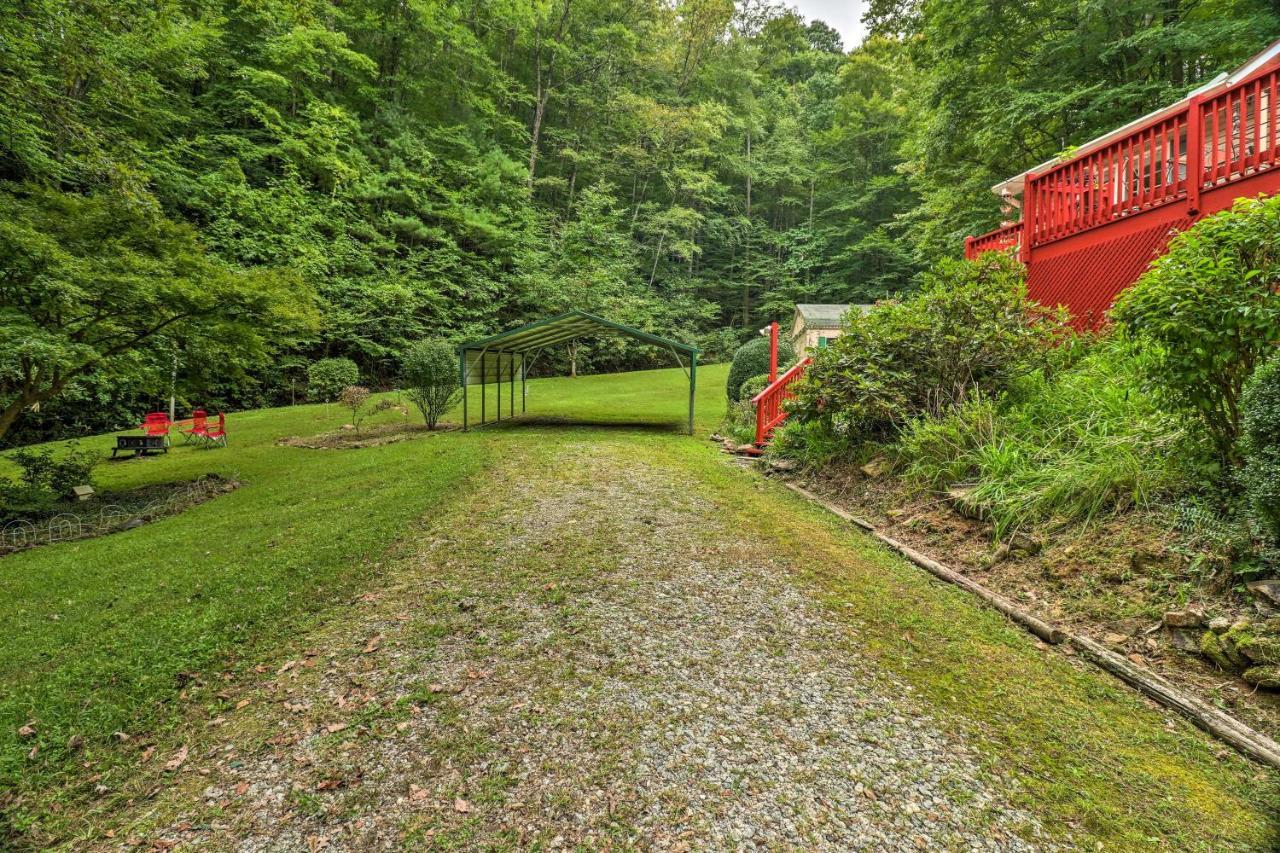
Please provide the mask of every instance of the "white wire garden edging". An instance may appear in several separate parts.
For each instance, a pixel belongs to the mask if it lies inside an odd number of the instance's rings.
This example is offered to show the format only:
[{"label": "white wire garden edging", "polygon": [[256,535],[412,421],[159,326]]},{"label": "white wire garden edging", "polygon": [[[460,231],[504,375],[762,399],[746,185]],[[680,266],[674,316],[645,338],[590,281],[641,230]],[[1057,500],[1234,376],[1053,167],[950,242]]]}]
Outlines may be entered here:
[{"label": "white wire garden edging", "polygon": [[216,495],[239,487],[241,481],[234,475],[226,478],[206,476],[186,484],[164,497],[156,499],[132,511],[115,504],[104,505],[94,513],[63,513],[35,522],[28,520],[14,520],[0,527],[0,555],[41,545],[94,537],[136,527],[147,522],[175,514],[205,501]]}]

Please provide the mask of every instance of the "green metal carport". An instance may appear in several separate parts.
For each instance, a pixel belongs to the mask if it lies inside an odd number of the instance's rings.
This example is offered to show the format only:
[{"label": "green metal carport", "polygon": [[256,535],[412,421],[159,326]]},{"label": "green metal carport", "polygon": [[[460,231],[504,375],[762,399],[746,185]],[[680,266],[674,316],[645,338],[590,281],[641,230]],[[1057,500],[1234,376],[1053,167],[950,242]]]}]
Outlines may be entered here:
[{"label": "green metal carport", "polygon": [[502,419],[502,382],[510,382],[508,417],[515,415],[515,385],[518,376],[521,388],[520,410],[524,413],[526,406],[525,388],[529,370],[544,349],[569,342],[581,337],[610,335],[631,337],[654,346],[670,350],[683,369],[682,354],[688,357],[689,399],[688,432],[693,434],[697,359],[699,351],[696,347],[621,324],[579,310],[575,310],[458,346],[460,378],[464,390],[463,399],[464,430],[470,426],[466,388],[471,385],[481,385],[481,425],[486,422],[486,387],[492,381],[498,385],[497,404],[497,421]]}]

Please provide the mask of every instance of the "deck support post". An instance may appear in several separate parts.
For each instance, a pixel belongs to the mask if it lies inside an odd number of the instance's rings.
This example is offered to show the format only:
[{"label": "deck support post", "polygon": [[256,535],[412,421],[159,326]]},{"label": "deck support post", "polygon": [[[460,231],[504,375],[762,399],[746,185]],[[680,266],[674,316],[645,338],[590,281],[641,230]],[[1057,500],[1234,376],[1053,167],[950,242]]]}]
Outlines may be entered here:
[{"label": "deck support post", "polygon": [[1036,176],[1035,172],[1029,172],[1025,179],[1023,197],[1023,229],[1020,259],[1024,265],[1029,265],[1031,258],[1031,250],[1036,228],[1036,211],[1035,186]]},{"label": "deck support post", "polygon": [[1186,170],[1187,213],[1192,218],[1200,213],[1200,198],[1203,180],[1204,144],[1202,117],[1202,100],[1200,96],[1191,98],[1187,115]]}]

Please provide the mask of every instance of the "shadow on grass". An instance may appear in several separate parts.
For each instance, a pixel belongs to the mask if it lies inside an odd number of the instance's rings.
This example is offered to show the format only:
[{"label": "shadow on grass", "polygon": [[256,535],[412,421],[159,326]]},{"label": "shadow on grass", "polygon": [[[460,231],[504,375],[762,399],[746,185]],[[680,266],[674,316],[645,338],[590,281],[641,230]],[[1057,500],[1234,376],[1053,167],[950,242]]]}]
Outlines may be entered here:
[{"label": "shadow on grass", "polygon": [[470,423],[469,429],[502,430],[514,430],[551,427],[580,428],[633,432],[687,434],[687,421],[655,421],[622,419],[618,420],[584,417],[541,415],[521,415],[514,418],[500,421],[488,421],[482,425],[477,423]]}]

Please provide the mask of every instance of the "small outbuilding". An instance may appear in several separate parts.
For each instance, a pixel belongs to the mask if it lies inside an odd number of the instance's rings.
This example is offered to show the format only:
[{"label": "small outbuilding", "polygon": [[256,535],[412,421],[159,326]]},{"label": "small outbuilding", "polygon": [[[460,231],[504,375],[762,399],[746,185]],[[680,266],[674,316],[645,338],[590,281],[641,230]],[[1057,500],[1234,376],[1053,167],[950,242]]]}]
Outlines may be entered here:
[{"label": "small outbuilding", "polygon": [[796,354],[800,356],[810,353],[816,349],[825,348],[829,342],[842,334],[842,319],[851,309],[865,313],[873,306],[866,304],[796,304],[790,339]]}]

